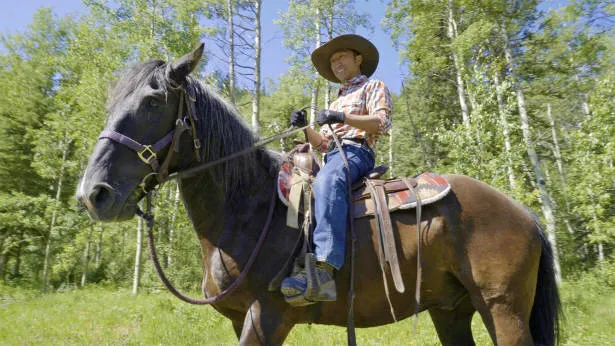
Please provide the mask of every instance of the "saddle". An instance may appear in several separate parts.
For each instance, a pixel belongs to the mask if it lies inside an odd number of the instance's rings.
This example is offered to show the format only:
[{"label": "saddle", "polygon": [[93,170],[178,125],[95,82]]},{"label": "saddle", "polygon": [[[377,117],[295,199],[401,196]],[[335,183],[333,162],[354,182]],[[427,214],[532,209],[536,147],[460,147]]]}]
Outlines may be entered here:
[{"label": "saddle", "polygon": [[[385,166],[377,166],[364,177],[352,186],[353,196],[353,218],[360,218],[385,213],[415,208],[419,200],[422,205],[430,204],[439,200],[448,194],[450,187],[444,178],[433,173],[426,172],[411,178],[395,178],[384,180],[380,179],[389,169]],[[278,176],[278,195],[281,201],[289,208],[287,222],[289,227],[298,228],[295,216],[306,211],[304,200],[298,198],[302,196],[299,192],[311,191],[311,185],[320,169],[321,165],[316,155],[309,149],[309,145],[300,144],[289,155],[288,159],[281,166]],[[373,194],[374,187],[377,193],[384,193],[386,202],[378,210]]]},{"label": "saddle", "polygon": [[[389,169],[385,166],[378,166],[352,186],[352,211],[354,219],[373,216],[377,219],[378,228],[379,252],[381,264],[388,262],[396,289],[400,293],[405,292],[398,261],[393,228],[390,213],[432,203],[441,199],[450,191],[450,186],[442,176],[426,172],[412,178],[396,178],[384,180],[380,179]],[[288,207],[287,216],[287,226],[298,229],[299,225],[300,214],[303,215],[304,244],[308,242],[312,224],[312,192],[311,185],[321,167],[319,160],[309,148],[309,144],[300,144],[290,152],[287,160],[282,164],[278,176],[278,195],[281,201]],[[272,292],[277,289],[278,285],[286,274],[289,265],[285,265],[284,273],[280,273],[270,284],[269,288]],[[298,241],[292,257],[297,256],[299,245]]]}]

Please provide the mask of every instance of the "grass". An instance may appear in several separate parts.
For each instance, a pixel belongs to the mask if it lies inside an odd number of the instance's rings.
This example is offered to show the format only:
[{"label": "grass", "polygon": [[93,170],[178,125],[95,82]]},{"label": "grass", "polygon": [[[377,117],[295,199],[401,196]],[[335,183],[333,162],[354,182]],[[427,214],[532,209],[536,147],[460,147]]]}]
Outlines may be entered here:
[{"label": "grass", "polygon": [[[166,292],[144,293],[134,296],[127,291],[96,287],[43,295],[33,291],[0,286],[0,345],[233,345],[237,344],[230,322],[209,307],[194,306],[181,302]],[[615,344],[615,290],[587,280],[563,283],[561,290],[566,318],[562,325],[562,345],[596,345]],[[416,328],[413,317],[395,324],[375,328],[357,329],[357,342],[361,345],[440,345],[428,314],[424,313],[419,316]],[[285,343],[289,345],[346,345],[346,328],[315,325],[299,325],[294,328]],[[477,313],[473,322],[473,331],[478,345],[491,345],[490,339]]]}]

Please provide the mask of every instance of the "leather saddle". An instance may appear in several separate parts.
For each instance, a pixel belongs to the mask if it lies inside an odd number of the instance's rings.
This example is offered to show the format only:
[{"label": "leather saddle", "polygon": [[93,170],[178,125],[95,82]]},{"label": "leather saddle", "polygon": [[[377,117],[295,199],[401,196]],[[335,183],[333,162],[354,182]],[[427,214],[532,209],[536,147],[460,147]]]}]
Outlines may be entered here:
[{"label": "leather saddle", "polygon": [[[386,202],[381,207],[389,212],[414,208],[420,202],[423,206],[435,202],[448,194],[450,186],[444,178],[434,173],[426,172],[411,178],[394,178],[383,180],[382,176],[389,170],[387,166],[377,166],[364,177],[352,186],[353,202],[353,216],[359,218],[378,214],[371,185],[384,193]],[[317,156],[310,150],[308,144],[300,144],[290,152],[288,158],[281,166],[278,176],[278,195],[281,201],[292,210],[288,212],[294,216],[304,212],[307,208],[300,208],[304,201],[297,197],[304,197],[305,190],[311,191],[311,185],[320,170],[321,165]]]},{"label": "leather saddle", "polygon": [[[389,169],[385,166],[378,166],[352,186],[352,195],[353,203],[352,210],[354,219],[370,216],[377,218],[380,258],[382,269],[385,262],[389,264],[394,283],[398,292],[404,292],[405,288],[401,276],[390,213],[399,210],[405,210],[432,203],[444,197],[450,190],[450,186],[442,176],[427,172],[412,178],[396,178],[384,180],[380,179]],[[308,239],[312,226],[312,209],[313,199],[311,185],[321,167],[319,160],[306,143],[297,145],[289,154],[280,169],[278,176],[278,194],[281,201],[288,206],[287,217],[287,226],[299,229],[300,213],[304,216],[302,226],[305,235],[302,239]],[[285,268],[270,284],[269,290],[276,290],[284,275]],[[297,243],[294,253],[298,250],[299,243]],[[306,244],[301,252],[305,252]],[[289,268],[290,262],[284,267]]]}]

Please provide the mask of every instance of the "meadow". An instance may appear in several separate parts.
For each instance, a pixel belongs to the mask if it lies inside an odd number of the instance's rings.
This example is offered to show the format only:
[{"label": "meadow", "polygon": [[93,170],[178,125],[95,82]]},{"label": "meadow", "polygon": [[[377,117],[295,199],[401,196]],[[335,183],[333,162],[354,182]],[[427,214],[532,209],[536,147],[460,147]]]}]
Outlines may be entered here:
[{"label": "meadow", "polygon": [[[153,291],[133,295],[126,289],[95,286],[46,294],[31,290],[0,285],[0,345],[233,345],[237,344],[230,322],[210,307],[194,306],[181,302],[165,291]],[[612,279],[590,274],[563,282],[560,289],[565,317],[561,325],[561,345],[615,345],[615,288],[604,282]],[[395,324],[375,328],[357,329],[357,342],[361,345],[439,345],[436,333],[428,314],[423,312],[417,320],[410,318]],[[284,344],[291,345],[346,345],[346,328],[317,325],[299,325],[294,328]],[[476,313],[473,323],[473,331],[478,345],[492,345],[480,318]]]}]

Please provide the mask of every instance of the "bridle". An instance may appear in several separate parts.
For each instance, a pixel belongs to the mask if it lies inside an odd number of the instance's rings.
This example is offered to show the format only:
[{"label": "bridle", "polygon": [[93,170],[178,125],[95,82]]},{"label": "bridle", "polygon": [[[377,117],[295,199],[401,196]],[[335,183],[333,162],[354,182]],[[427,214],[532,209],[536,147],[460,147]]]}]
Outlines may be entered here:
[{"label": "bridle", "polygon": [[[111,130],[103,130],[97,139],[107,138],[126,146],[136,152],[138,157],[144,164],[149,165],[152,169],[152,173],[148,174],[140,185],[143,191],[147,193],[150,189],[147,184],[147,179],[154,174],[159,184],[167,180],[169,167],[174,153],[179,151],[179,140],[184,131],[191,129],[192,141],[195,154],[197,161],[201,161],[200,151],[201,145],[196,133],[196,128],[197,120],[195,116],[195,98],[188,94],[184,86],[178,86],[177,89],[180,89],[180,97],[175,125],[168,133],[153,144],[149,145],[143,144],[121,133]],[[159,163],[158,154],[171,144],[171,149],[168,153],[161,166]],[[187,115],[184,117],[184,104],[186,105]]]},{"label": "bridle", "polygon": [[[266,221],[258,240],[243,269],[234,282],[218,295],[202,299],[194,299],[186,296],[180,292],[170,283],[159,262],[153,236],[154,217],[151,211],[153,193],[156,187],[173,178],[187,177],[208,168],[258,149],[271,142],[289,136],[306,128],[289,129],[278,135],[270,137],[257,143],[253,146],[223,158],[181,171],[169,175],[169,167],[173,153],[179,152],[179,140],[184,131],[191,130],[193,146],[197,161],[201,161],[200,149],[201,143],[197,135],[196,126],[197,122],[195,106],[196,98],[188,92],[183,85],[179,85],[168,79],[174,89],[180,89],[180,97],[175,125],[167,134],[151,145],[142,144],[135,140],[121,133],[111,130],[103,130],[97,139],[107,138],[126,146],[135,152],[141,161],[152,168],[152,172],[146,175],[139,185],[146,198],[146,208],[145,212],[137,207],[137,215],[146,221],[151,259],[160,279],[170,292],[180,299],[188,303],[202,305],[215,303],[223,299],[237,288],[245,277],[255,260],[261,248],[268,233],[275,209],[277,192],[274,186]],[[171,147],[162,164],[159,164],[158,154],[170,144]],[[157,184],[147,184],[151,176],[156,176]],[[187,116],[183,114],[184,104],[187,110]],[[277,179],[273,180],[277,185]]]}]

